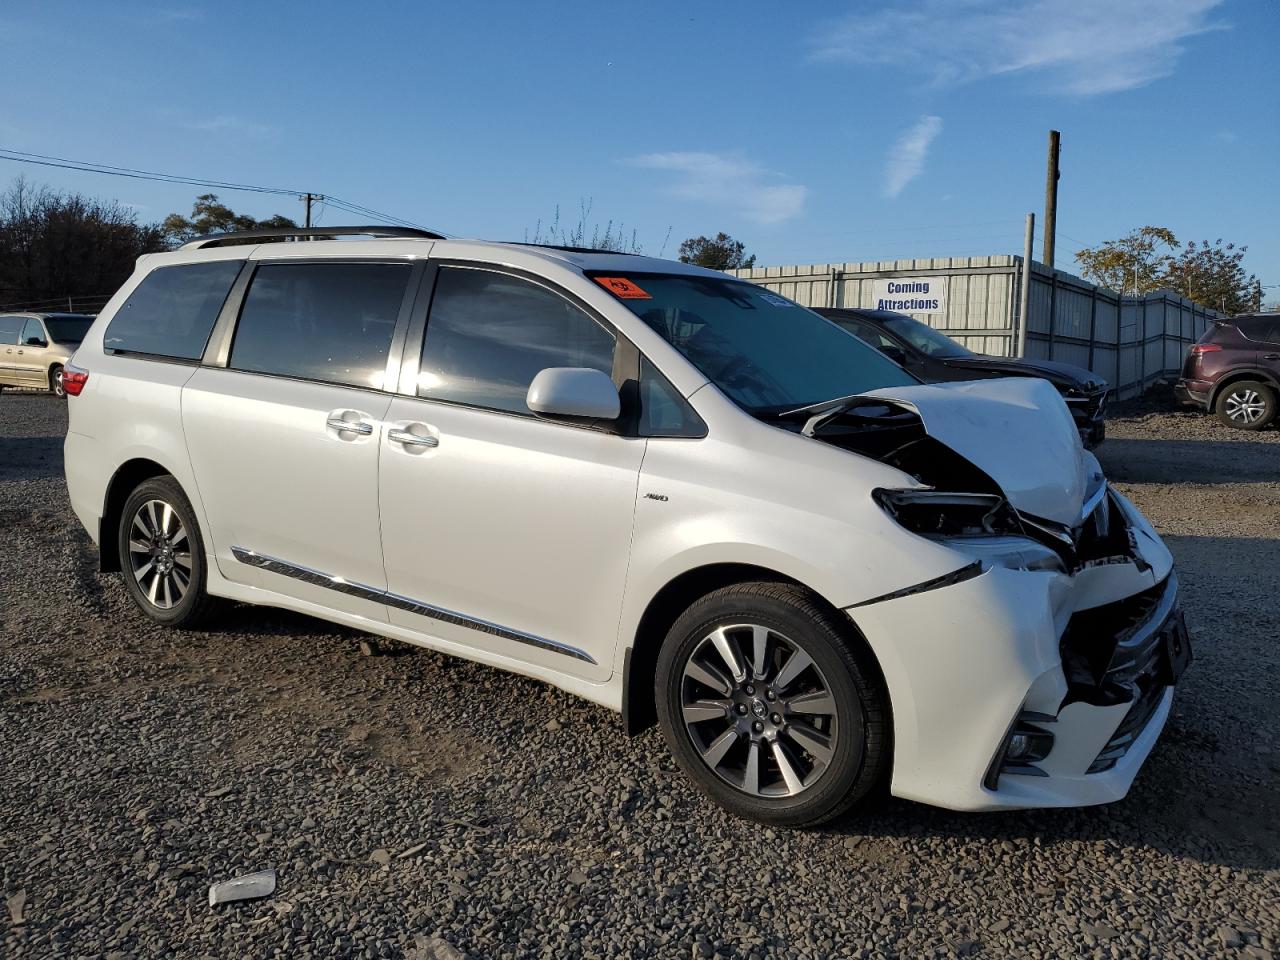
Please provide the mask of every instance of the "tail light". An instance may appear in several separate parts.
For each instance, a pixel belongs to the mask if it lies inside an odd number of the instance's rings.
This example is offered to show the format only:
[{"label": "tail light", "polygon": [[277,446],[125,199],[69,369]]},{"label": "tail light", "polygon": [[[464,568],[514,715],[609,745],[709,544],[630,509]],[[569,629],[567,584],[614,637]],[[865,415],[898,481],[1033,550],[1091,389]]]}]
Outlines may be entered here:
[{"label": "tail light", "polygon": [[1190,352],[1194,356],[1199,356],[1208,353],[1215,352],[1219,352],[1223,349],[1219,344],[1211,343],[1198,343],[1193,345]]},{"label": "tail light", "polygon": [[70,364],[64,366],[62,377],[62,384],[66,394],[70,396],[79,396],[87,383],[89,376],[89,371]]}]

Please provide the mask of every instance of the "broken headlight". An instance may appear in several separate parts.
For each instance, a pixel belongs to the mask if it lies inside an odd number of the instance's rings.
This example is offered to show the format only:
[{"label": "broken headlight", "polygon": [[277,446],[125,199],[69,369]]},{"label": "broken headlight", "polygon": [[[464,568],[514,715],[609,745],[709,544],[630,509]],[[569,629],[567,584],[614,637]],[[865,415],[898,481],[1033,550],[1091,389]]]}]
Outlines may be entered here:
[{"label": "broken headlight", "polygon": [[990,536],[1004,534],[1019,534],[1023,531],[1016,514],[1004,498],[994,494],[955,492],[946,492],[928,489],[894,490],[877,488],[872,495],[882,508],[907,530],[924,536],[942,537]]},{"label": "broken headlight", "polygon": [[1002,496],[991,494],[946,492],[931,490],[895,490],[877,489],[873,495],[882,508],[908,531],[937,540],[945,541],[948,546],[981,562],[984,569],[996,566],[1019,570],[1064,570],[1064,565],[1058,553],[1028,536],[1018,515]]}]

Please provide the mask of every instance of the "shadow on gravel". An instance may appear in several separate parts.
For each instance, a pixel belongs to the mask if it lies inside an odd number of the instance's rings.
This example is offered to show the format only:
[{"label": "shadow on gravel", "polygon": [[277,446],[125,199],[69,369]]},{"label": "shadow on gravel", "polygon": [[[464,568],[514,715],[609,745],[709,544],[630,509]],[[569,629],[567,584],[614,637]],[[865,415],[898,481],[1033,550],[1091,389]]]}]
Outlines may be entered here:
[{"label": "shadow on gravel", "polygon": [[1280,481],[1280,444],[1260,440],[1256,441],[1177,440],[1110,438],[1095,451],[1108,479],[1117,482],[1142,483],[1172,483],[1216,485]]},{"label": "shadow on gravel", "polygon": [[63,436],[43,436],[39,437],[0,437],[0,480],[16,480],[46,479],[63,476]]}]

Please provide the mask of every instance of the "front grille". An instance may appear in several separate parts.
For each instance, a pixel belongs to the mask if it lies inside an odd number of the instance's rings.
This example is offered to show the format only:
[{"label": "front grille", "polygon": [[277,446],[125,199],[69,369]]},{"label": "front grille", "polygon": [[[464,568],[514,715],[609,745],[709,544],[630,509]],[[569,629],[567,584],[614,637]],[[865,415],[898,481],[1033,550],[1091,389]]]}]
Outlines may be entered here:
[{"label": "front grille", "polygon": [[1080,612],[1071,618],[1060,644],[1068,691],[1065,703],[1084,702],[1099,706],[1130,705],[1125,717],[1088,769],[1089,774],[1112,769],[1149,725],[1176,673],[1168,651],[1171,631],[1181,631],[1171,639],[1185,641],[1185,632],[1177,606],[1177,579],[1171,572],[1166,580],[1152,588],[1116,602]]},{"label": "front grille", "polygon": [[1086,773],[1098,773],[1112,768],[1124,756],[1146,727],[1162,701],[1167,686],[1159,682],[1153,677],[1126,715],[1124,719],[1111,738],[1088,769]]},{"label": "front grille", "polygon": [[1157,670],[1162,650],[1164,624],[1175,613],[1177,578],[1171,573],[1165,581],[1147,590],[1113,603],[1079,612],[1071,618],[1061,639],[1060,648],[1069,689],[1067,702],[1083,700],[1100,706],[1128,702],[1137,696],[1136,685],[1140,678]]}]

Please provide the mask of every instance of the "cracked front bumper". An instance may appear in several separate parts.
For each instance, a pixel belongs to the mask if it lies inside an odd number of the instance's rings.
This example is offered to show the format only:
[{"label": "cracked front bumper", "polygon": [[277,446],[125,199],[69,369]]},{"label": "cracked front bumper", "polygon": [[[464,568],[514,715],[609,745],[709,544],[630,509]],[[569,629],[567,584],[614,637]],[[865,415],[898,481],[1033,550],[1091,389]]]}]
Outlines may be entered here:
[{"label": "cracked front bumper", "polygon": [[[1124,498],[1116,496],[1132,535],[1133,557],[1084,567],[1074,575],[993,567],[965,582],[848,610],[879,660],[889,689],[894,721],[894,766],[890,790],[898,796],[960,811],[1091,805],[1123,798],[1167,721],[1173,692],[1167,652],[1171,622],[1181,627],[1171,556],[1150,526]],[[1020,716],[1053,735],[1052,749],[1029,770],[1001,772],[1001,752]]]}]

